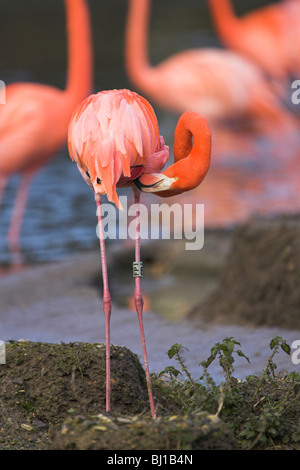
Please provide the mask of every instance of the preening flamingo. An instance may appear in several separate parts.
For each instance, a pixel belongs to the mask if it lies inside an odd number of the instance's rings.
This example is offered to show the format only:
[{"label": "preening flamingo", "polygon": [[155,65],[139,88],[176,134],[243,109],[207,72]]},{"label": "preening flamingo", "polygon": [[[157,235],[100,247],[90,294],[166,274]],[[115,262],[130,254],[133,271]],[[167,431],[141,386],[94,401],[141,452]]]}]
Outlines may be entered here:
[{"label": "preening flamingo", "polygon": [[241,57],[233,52],[210,48],[189,50],[178,53],[155,67],[150,64],[148,56],[148,35],[150,11],[150,0],[129,0],[129,6],[125,37],[125,64],[129,78],[138,91],[142,92],[156,104],[165,109],[181,113],[188,109],[203,114],[210,124],[220,121],[227,121],[233,118],[268,119],[272,122],[280,123],[291,121],[289,117],[279,101],[272,86],[267,80],[261,70],[253,62]]},{"label": "preening flamingo", "polygon": [[31,180],[36,171],[67,142],[68,125],[75,106],[92,92],[92,50],[89,11],[87,0],[65,0],[68,43],[68,62],[67,81],[65,90],[61,90],[54,87],[35,83],[14,83],[6,86],[6,104],[0,106],[0,202],[8,177],[15,173],[21,173],[22,177],[17,196],[8,236],[11,249],[18,247],[21,225],[25,208]]},{"label": "preening flamingo", "polygon": [[294,61],[295,48],[297,47],[294,39],[300,26],[299,21],[299,11],[298,14],[298,24],[295,26],[291,11],[297,8],[298,0],[286,0],[262,7],[246,14],[241,17],[236,16],[234,10],[231,0],[208,0],[209,5],[217,32],[225,45],[231,49],[249,58],[257,63],[263,70],[283,84],[287,87],[289,78],[297,72],[296,67],[299,63],[299,56]]},{"label": "preening flamingo", "polygon": [[[139,213],[140,190],[168,196],[192,189],[201,183],[209,168],[211,149],[211,134],[205,119],[199,114],[192,112],[186,112],[180,118],[175,131],[174,153],[175,163],[162,172],[168,159],[169,151],[160,135],[156,116],[149,102],[137,94],[128,90],[114,90],[100,92],[89,97],[76,109],[70,122],[68,140],[69,152],[84,179],[94,192],[97,206],[103,282],[103,307],[106,325],[106,412],[110,413],[110,333],[111,299],[109,289],[101,209],[101,196],[106,193],[109,200],[113,202],[120,208],[120,204],[116,190],[117,187],[132,186],[134,191],[137,210],[136,229],[135,263],[140,267],[140,230],[138,217]],[[146,377],[152,417],[156,417],[150,377],[143,323],[143,301],[140,282],[140,272],[135,276],[135,287],[134,300],[140,327]]]}]

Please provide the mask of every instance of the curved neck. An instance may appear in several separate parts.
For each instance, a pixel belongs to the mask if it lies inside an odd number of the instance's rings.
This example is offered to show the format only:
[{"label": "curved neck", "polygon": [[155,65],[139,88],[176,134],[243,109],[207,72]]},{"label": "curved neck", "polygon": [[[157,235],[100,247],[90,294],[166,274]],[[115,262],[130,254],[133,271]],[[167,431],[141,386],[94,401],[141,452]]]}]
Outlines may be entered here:
[{"label": "curved neck", "polygon": [[166,169],[163,173],[170,178],[178,177],[178,180],[172,184],[172,192],[177,193],[193,189],[199,185],[204,178],[210,166],[211,148],[211,133],[205,118],[197,113],[188,111],[183,114],[179,120],[175,130],[174,153],[174,157],[175,163]]},{"label": "curved neck", "polygon": [[125,65],[129,76],[132,81],[139,86],[140,81],[145,79],[152,68],[149,61],[148,54],[148,38],[149,28],[150,6],[150,0],[129,0],[129,5],[125,33]]},{"label": "curved neck", "polygon": [[218,33],[219,33],[222,39],[224,35],[230,34],[231,28],[236,26],[238,23],[238,19],[235,15],[231,0],[208,0],[209,7],[211,11],[214,21],[214,23]]},{"label": "curved neck", "polygon": [[65,0],[67,36],[68,40],[68,64],[66,88],[66,92],[73,97],[77,101],[85,98],[92,91],[93,83],[93,56],[91,32],[89,9],[86,0]]}]

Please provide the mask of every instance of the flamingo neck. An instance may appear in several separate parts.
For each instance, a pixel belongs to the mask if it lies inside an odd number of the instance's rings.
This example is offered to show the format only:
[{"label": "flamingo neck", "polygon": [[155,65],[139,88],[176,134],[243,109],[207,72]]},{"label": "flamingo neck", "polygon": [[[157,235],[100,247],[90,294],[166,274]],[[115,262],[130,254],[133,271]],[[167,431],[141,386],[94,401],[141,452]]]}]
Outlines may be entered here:
[{"label": "flamingo neck", "polygon": [[148,38],[149,28],[150,6],[150,0],[129,0],[129,4],[127,18],[125,33],[125,65],[129,76],[132,82],[138,87],[143,86],[149,75],[153,69],[149,61],[148,52]]},{"label": "flamingo neck", "polygon": [[175,163],[166,169],[163,173],[170,178],[178,177],[178,180],[172,184],[172,192],[175,194],[193,189],[201,183],[205,176],[210,166],[211,148],[211,133],[205,118],[197,113],[193,112],[185,112],[179,120],[175,130],[174,153],[174,157]]},{"label": "flamingo neck", "polygon": [[66,93],[70,95],[76,102],[83,99],[91,93],[93,85],[93,57],[90,18],[88,5],[86,0],[65,0],[67,36],[68,40],[68,67],[67,74]]},{"label": "flamingo neck", "polygon": [[208,0],[208,2],[214,21],[215,26],[218,33],[220,34],[221,38],[226,38],[232,32],[232,28],[235,28],[238,24],[238,19],[235,15],[231,0]]}]

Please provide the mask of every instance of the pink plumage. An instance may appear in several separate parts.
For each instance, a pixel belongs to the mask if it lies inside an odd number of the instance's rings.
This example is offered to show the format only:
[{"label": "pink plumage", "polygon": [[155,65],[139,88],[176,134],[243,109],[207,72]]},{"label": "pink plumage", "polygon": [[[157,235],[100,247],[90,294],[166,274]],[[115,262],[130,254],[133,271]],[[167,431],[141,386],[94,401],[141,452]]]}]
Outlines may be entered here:
[{"label": "pink plumage", "polygon": [[116,204],[118,208],[122,208],[116,191],[117,186],[128,186],[132,180],[137,178],[143,173],[161,172],[169,157],[169,148],[165,146],[163,138],[159,135],[159,129],[156,117],[152,107],[146,100],[137,94],[128,90],[110,90],[91,95],[74,111],[69,127],[68,137],[69,151],[71,157],[76,163],[84,179],[96,194],[107,194],[108,199]]}]

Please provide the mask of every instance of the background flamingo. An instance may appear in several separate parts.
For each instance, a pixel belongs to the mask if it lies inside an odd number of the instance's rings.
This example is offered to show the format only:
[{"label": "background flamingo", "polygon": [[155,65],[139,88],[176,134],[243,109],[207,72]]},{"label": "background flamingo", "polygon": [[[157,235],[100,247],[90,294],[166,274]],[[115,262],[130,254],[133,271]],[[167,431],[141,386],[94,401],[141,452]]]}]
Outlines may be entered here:
[{"label": "background flamingo", "polygon": [[291,76],[295,76],[299,71],[299,43],[297,47],[295,39],[297,32],[299,37],[299,0],[287,0],[260,8],[250,12],[240,17],[236,17],[231,0],[208,0],[209,5],[217,32],[225,45],[231,49],[255,61],[264,71],[284,85],[285,87],[289,85],[289,80]]},{"label": "background flamingo", "polygon": [[215,49],[194,49],[181,52],[169,58],[162,63],[154,67],[149,63],[147,46],[150,10],[150,0],[129,0],[129,8],[127,20],[125,40],[125,64],[128,75],[133,84],[161,107],[169,111],[182,112],[188,109],[198,112],[203,113],[211,124],[217,121],[227,121],[233,118],[268,119],[272,122],[290,122],[290,119],[277,98],[274,90],[261,71],[256,65],[232,52]]},{"label": "background flamingo", "polygon": [[282,7],[287,18],[287,22],[290,33],[291,41],[290,48],[289,50],[292,55],[292,78],[298,78],[300,73],[300,0],[284,0]]},{"label": "background flamingo", "polygon": [[67,141],[67,130],[72,111],[79,102],[91,92],[92,84],[92,50],[89,11],[86,0],[65,0],[68,42],[68,62],[67,81],[65,91],[53,87],[34,83],[14,83],[6,87],[6,104],[1,106],[0,111],[0,202],[9,176],[15,173],[22,173],[22,178],[16,200],[11,224],[8,235],[11,249],[18,248],[20,230],[31,180],[36,171]]},{"label": "background flamingo", "polygon": [[[115,187],[133,186],[137,208],[135,262],[139,265],[140,261],[139,192],[136,187],[145,192],[155,192],[160,195],[166,193],[167,197],[196,187],[205,177],[210,165],[211,141],[210,131],[205,120],[201,115],[191,112],[184,113],[176,126],[174,150],[175,163],[161,173],[168,158],[168,150],[159,134],[157,119],[151,106],[147,101],[135,93],[125,90],[113,90],[92,95],[83,102],[74,113],[69,126],[69,154],[74,159],[82,176],[95,193],[99,223],[99,233],[102,265],[103,287],[103,308],[105,316],[106,328],[106,412],[110,413],[110,333],[111,299],[109,290],[101,209],[101,196],[106,193],[109,200],[114,202],[120,208],[120,204]],[[134,301],[139,321],[147,383],[152,417],[155,418],[155,411],[151,385],[143,324],[143,301],[140,283],[140,273],[135,278],[135,286]]]}]

